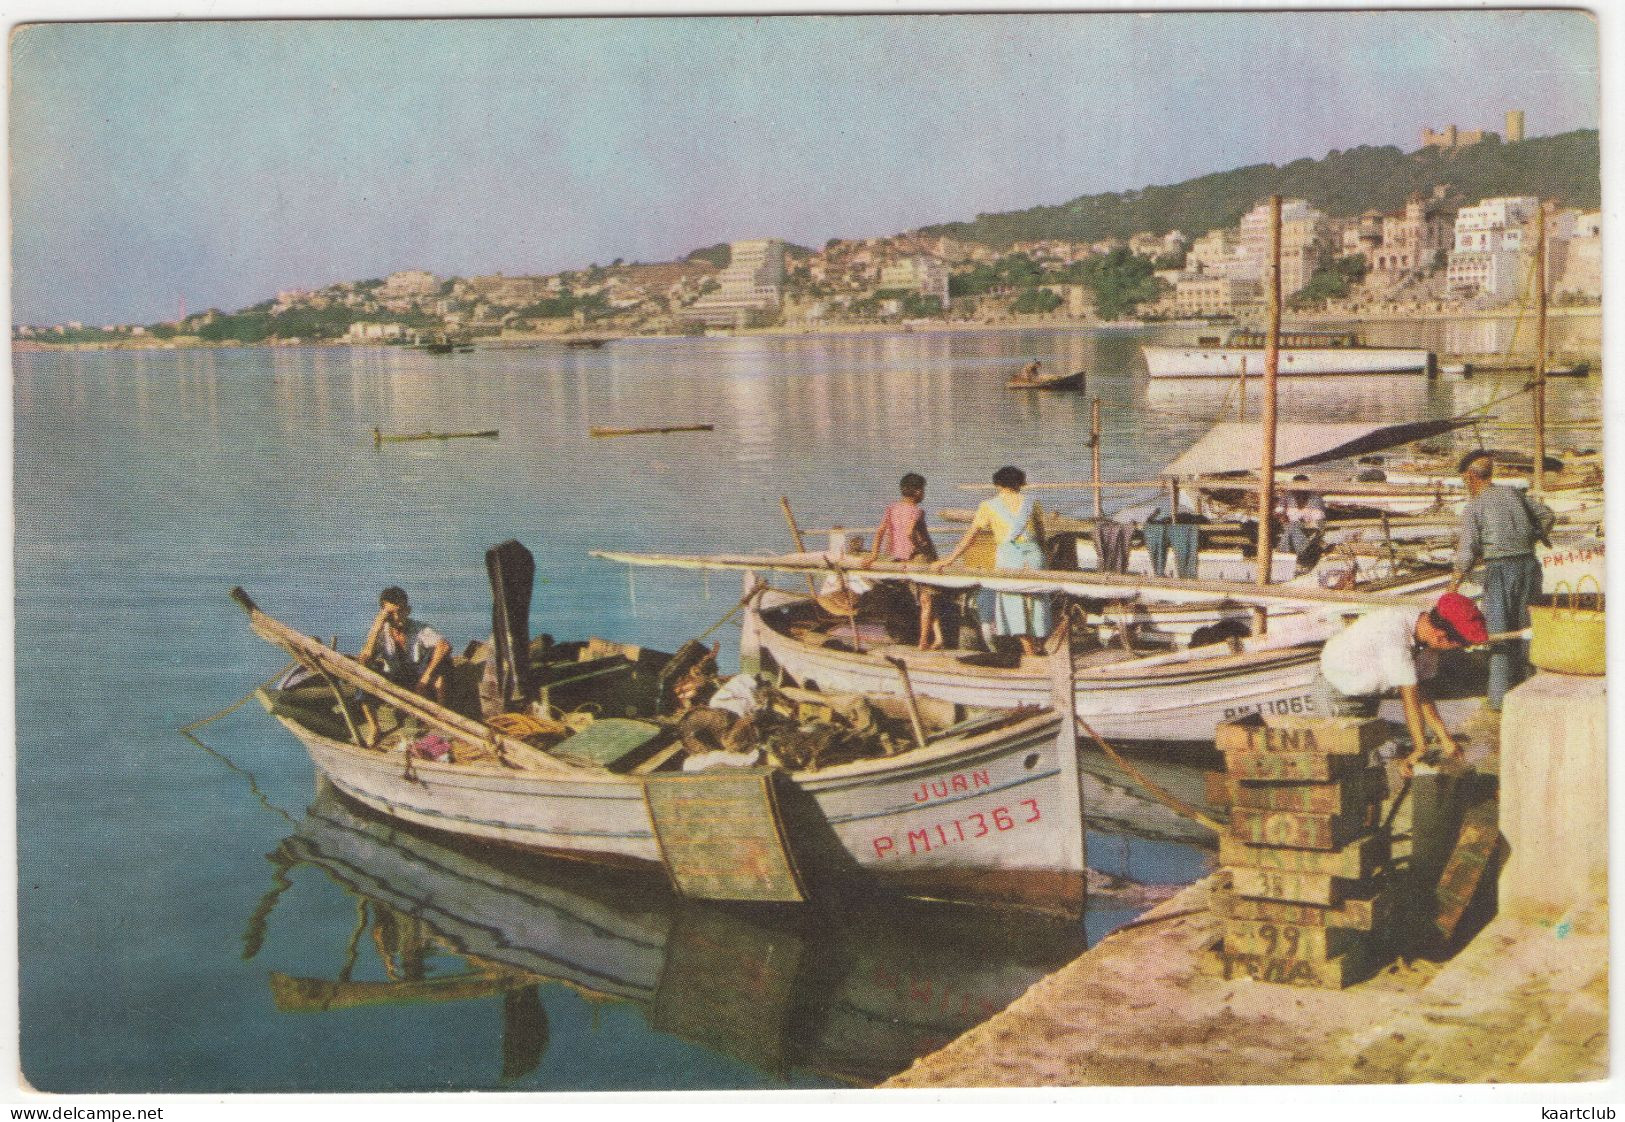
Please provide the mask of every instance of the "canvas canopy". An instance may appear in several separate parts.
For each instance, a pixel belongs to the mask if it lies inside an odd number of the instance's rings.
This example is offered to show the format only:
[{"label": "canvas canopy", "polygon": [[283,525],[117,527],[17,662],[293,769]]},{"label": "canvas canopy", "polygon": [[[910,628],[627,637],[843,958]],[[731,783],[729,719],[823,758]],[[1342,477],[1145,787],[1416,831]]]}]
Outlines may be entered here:
[{"label": "canvas canopy", "polygon": [[[1473,423],[1465,418],[1390,424],[1350,423],[1282,423],[1277,425],[1275,467],[1290,468],[1363,455],[1423,439]],[[1261,422],[1220,422],[1162,471],[1165,476],[1185,477],[1259,470],[1263,437]]]}]

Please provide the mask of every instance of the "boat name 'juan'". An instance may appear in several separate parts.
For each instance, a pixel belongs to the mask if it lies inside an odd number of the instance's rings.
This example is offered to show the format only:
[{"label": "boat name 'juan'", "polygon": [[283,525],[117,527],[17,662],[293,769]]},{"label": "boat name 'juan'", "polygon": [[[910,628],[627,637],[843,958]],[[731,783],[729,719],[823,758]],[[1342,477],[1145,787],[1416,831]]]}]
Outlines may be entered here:
[{"label": "boat name 'juan'", "polygon": [[935,799],[946,798],[951,792],[961,792],[992,785],[987,769],[980,769],[969,773],[956,773],[948,779],[922,782],[918,790],[913,793],[913,802],[922,803]]}]

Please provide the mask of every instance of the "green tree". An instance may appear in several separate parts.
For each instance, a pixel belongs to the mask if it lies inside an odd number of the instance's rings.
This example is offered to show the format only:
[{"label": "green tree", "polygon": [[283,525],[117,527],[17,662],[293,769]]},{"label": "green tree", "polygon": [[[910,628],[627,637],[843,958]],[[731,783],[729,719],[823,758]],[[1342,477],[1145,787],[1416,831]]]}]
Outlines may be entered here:
[{"label": "green tree", "polygon": [[1048,288],[1029,288],[1022,291],[1012,305],[1012,311],[1018,314],[1042,314],[1052,312],[1063,304],[1062,298]]}]

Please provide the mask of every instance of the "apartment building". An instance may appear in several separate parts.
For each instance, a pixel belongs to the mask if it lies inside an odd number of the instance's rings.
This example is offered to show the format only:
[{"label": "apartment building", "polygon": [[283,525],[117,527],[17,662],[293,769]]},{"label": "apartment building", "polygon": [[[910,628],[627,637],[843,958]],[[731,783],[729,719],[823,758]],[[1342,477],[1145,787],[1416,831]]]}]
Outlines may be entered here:
[{"label": "apartment building", "polygon": [[1524,257],[1532,232],[1527,229],[1539,206],[1539,199],[1529,196],[1490,198],[1458,211],[1454,225],[1453,247],[1447,267],[1447,284],[1451,294],[1501,300],[1515,298],[1522,289]]},{"label": "apartment building", "polygon": [[720,286],[685,309],[685,315],[713,325],[743,325],[752,313],[776,312],[782,303],[785,277],[785,241],[778,239],[759,239],[730,243],[731,260],[729,265],[716,276]]},{"label": "apartment building", "polygon": [[898,289],[936,297],[945,310],[949,304],[949,269],[943,261],[924,255],[914,255],[902,258],[882,266],[878,288],[885,290]]},{"label": "apartment building", "polygon": [[1181,316],[1204,316],[1231,314],[1250,305],[1256,305],[1262,298],[1262,285],[1259,281],[1212,273],[1185,273],[1175,283],[1173,302],[1175,311]]}]

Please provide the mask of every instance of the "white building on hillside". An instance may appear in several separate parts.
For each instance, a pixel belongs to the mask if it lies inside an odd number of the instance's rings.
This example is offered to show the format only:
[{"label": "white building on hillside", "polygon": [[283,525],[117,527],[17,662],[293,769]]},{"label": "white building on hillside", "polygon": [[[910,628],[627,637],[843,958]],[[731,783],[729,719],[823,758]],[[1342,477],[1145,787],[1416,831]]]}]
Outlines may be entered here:
[{"label": "white building on hillside", "polygon": [[717,277],[720,286],[685,310],[685,314],[709,324],[742,326],[752,312],[777,311],[782,303],[785,275],[785,242],[779,239],[761,239],[730,243],[731,262]]},{"label": "white building on hillside", "polygon": [[1534,231],[1527,229],[1539,206],[1539,199],[1528,196],[1485,199],[1474,206],[1461,208],[1456,217],[1454,241],[1447,272],[1447,282],[1451,292],[1460,295],[1477,295],[1498,300],[1514,299],[1521,291],[1525,250],[1530,248]]},{"label": "white building on hillside", "polygon": [[937,259],[922,255],[901,258],[882,267],[878,288],[885,290],[898,289],[936,297],[945,310],[949,305],[949,272],[945,263]]}]

